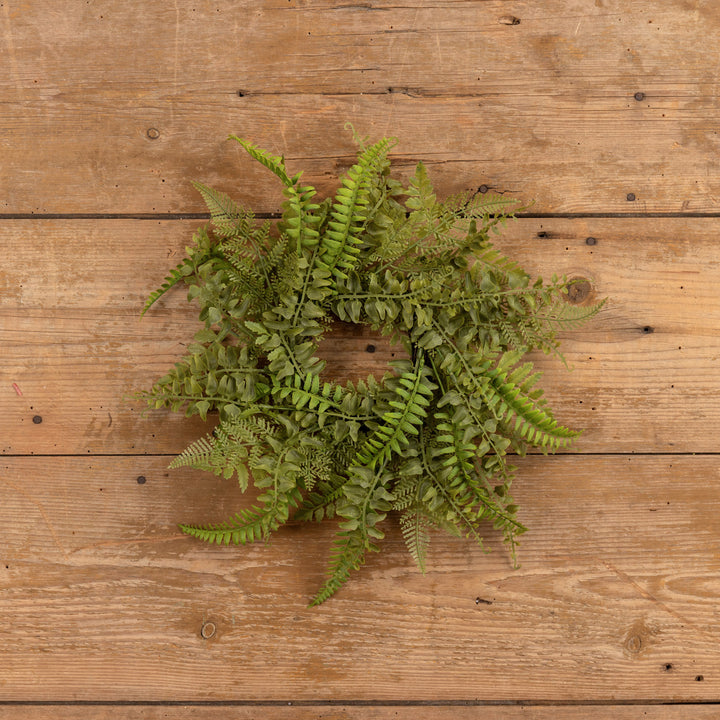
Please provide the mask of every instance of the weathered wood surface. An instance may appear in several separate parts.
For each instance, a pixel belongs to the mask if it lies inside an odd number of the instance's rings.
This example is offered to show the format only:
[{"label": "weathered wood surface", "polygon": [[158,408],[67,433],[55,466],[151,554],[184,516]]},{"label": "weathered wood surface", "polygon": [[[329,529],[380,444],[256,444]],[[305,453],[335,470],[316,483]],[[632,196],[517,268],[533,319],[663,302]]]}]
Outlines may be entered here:
[{"label": "weathered wood surface", "polygon": [[718,706],[699,704],[677,705],[588,706],[517,706],[409,705],[381,706],[357,704],[308,705],[284,704],[209,707],[194,705],[177,707],[173,706],[132,705],[126,706],[70,706],[0,707],[0,720],[86,720],[89,716],[96,720],[115,720],[119,715],[128,720],[263,720],[268,717],[277,720],[604,720],[717,720]]},{"label": "weathered wood surface", "polygon": [[229,482],[185,470],[169,476],[162,457],[6,458],[0,466],[0,521],[4,530],[0,574],[0,616],[5,618],[0,689],[2,700],[142,700],[469,701],[704,701],[716,699],[720,688],[717,611],[720,541],[716,519],[720,510],[720,462],[717,457],[603,455],[523,458],[514,490],[531,530],[520,547],[522,567],[516,570],[491,530],[488,534],[489,555],[465,540],[434,535],[426,576],[421,575],[407,554],[398,527],[388,519],[385,546],[328,604],[309,610],[305,605],[323,578],[335,524],[288,526],[269,543],[240,548],[207,546],[179,534],[177,521],[215,521],[250,503]]},{"label": "weathered wood surface", "polygon": [[[5,411],[0,416],[0,452],[6,454],[177,453],[204,431],[201,422],[154,410],[141,418],[142,404],[124,397],[149,386],[179,359],[197,321],[181,287],[159,302],[145,317],[138,317],[145,298],[179,260],[198,222],[119,220],[20,220],[3,222],[4,241],[14,262],[0,269],[0,339],[3,349],[0,384]],[[607,296],[607,305],[591,323],[564,335],[563,350],[572,372],[555,357],[536,356],[548,398],[561,421],[586,432],[571,450],[583,452],[708,452],[716,450],[720,411],[716,390],[720,383],[718,328],[720,324],[720,257],[717,250],[717,219],[522,219],[507,225],[496,246],[522,263],[530,273],[548,278],[555,272],[592,282],[585,303]],[[325,351],[330,376],[358,378],[374,368],[381,374],[395,349],[384,339],[371,339],[377,352],[367,354],[368,336],[345,331]]]},{"label": "weathered wood surface", "polygon": [[275,210],[276,184],[225,137],[233,131],[286,156],[293,170],[307,169],[306,178],[326,190],[334,173],[350,163],[355,147],[342,125],[350,119],[362,134],[399,136],[396,160],[407,169],[422,158],[450,191],[486,184],[535,203],[536,212],[718,212],[719,204],[717,63],[708,52],[720,36],[720,9],[712,2],[622,0],[515,2],[509,0],[369,3],[227,0],[143,3],[97,0],[85,3],[7,0],[0,8],[0,42],[5,70],[0,81],[2,152],[0,213],[190,212],[203,209],[188,181],[194,178],[233,191],[242,176],[246,200],[259,210]]},{"label": "weathered wood surface", "polygon": [[[662,720],[717,717],[720,695],[718,609],[720,558],[718,428],[719,270],[718,60],[720,5],[704,0],[546,0],[450,0],[349,3],[332,0],[179,0],[164,2],[3,0],[0,5],[0,240],[4,261],[0,267],[0,545],[0,720],[22,718],[367,718],[550,719],[643,717]],[[275,180],[226,137],[232,131],[287,157],[288,165],[327,194],[355,156],[347,119],[364,135],[399,137],[393,158],[402,175],[424,160],[441,194],[484,186],[533,203],[526,218],[508,226],[498,245],[534,273],[589,278],[592,297],[610,298],[598,319],[563,340],[571,374],[554,358],[537,357],[547,396],[562,422],[587,431],[568,454],[522,459],[514,491],[530,530],[521,547],[522,568],[514,571],[491,531],[489,556],[461,540],[436,536],[426,578],[413,568],[396,527],[384,547],[334,600],[312,611],[304,606],[321,581],[335,525],[288,527],[268,547],[218,548],[195,543],[175,530],[177,521],[218,521],[249,502],[227,483],[199,473],[166,470],[169,457],[203,433],[204,424],[158,411],[141,417],[139,404],[121,398],[158,378],[177,357],[196,320],[177,292],[141,321],[137,315],[146,295],[178,260],[197,222],[167,216],[205,211],[189,180],[215,185],[260,212],[276,212],[281,198]],[[334,336],[327,372],[354,378],[384,365],[394,352],[387,344],[346,331]],[[17,218],[56,213],[57,219]]]}]

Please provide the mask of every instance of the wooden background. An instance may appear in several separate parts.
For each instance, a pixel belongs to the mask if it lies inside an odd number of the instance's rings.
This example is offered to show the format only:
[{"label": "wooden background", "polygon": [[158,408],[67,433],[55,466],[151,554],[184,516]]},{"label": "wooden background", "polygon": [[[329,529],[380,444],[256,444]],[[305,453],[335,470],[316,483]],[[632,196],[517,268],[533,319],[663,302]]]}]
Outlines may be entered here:
[{"label": "wooden background", "polygon": [[[716,718],[720,699],[720,322],[719,5],[713,0],[363,0],[125,0],[0,0],[0,621],[0,718],[197,718],[530,720]],[[418,573],[393,528],[383,547],[333,600],[311,611],[305,605],[323,578],[334,525],[286,528],[267,546],[216,549],[179,534],[177,522],[220,520],[249,501],[229,484],[198,472],[166,470],[170,457],[203,432],[201,422],[143,408],[125,396],[159,378],[178,356],[196,320],[178,292],[140,321],[143,300],[181,256],[205,209],[188,181],[196,179],[226,191],[262,213],[278,211],[279,185],[226,137],[234,132],[285,157],[325,194],[354,155],[348,120],[363,134],[400,138],[392,159],[405,177],[422,158],[441,193],[486,186],[533,204],[527,215],[508,227],[498,245],[534,274],[585,277],[595,298],[609,297],[600,317],[563,340],[571,373],[552,358],[537,358],[547,395],[562,422],[587,431],[569,453],[523,458],[514,490],[529,531],[520,548],[522,567],[515,571],[491,530],[488,556],[464,540],[434,536],[427,576]],[[388,345],[368,356],[364,336],[339,339],[333,357],[337,372],[360,373],[388,361]]]}]

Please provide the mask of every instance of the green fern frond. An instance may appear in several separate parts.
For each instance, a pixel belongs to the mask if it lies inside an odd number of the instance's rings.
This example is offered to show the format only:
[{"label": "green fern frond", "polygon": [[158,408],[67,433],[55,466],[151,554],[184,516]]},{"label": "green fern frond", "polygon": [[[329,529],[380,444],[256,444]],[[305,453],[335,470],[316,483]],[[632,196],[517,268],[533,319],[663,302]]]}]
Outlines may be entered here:
[{"label": "green fern frond", "polygon": [[357,266],[360,250],[362,229],[368,218],[368,207],[370,199],[370,187],[383,170],[391,144],[390,139],[384,139],[362,151],[357,163],[352,166],[342,181],[342,186],[337,192],[326,230],[320,240],[320,255],[316,261],[319,266],[328,270],[337,277],[346,278],[347,272]]},{"label": "green fern frond", "polygon": [[169,274],[162,285],[150,294],[141,312],[141,318],[147,311],[153,305],[174,286],[182,282],[187,282],[196,273],[199,266],[214,257],[218,257],[219,253],[212,246],[211,241],[205,229],[201,228],[194,234],[194,246],[186,248],[187,255]]},{"label": "green fern frond", "polygon": [[219,524],[199,525],[191,525],[183,524],[179,526],[183,532],[196,538],[212,544],[245,544],[267,539],[272,532],[276,530],[287,520],[288,514],[286,505],[279,503],[262,508],[255,506],[237,513],[227,521]]},{"label": "green fern frond", "polygon": [[193,185],[202,196],[210,212],[213,225],[216,233],[221,237],[244,236],[249,232],[253,218],[253,214],[241,208],[237,203],[224,193],[211,188],[194,180]]},{"label": "green fern frond", "polygon": [[477,253],[475,265],[481,271],[476,275],[480,289],[495,290],[501,290],[505,285],[512,289],[525,286],[528,281],[529,277],[516,261],[509,259],[494,248],[489,242],[485,242],[481,250]]},{"label": "green fern frond", "polygon": [[280,156],[275,156],[244,139],[238,137],[230,134],[229,138],[238,142],[246,151],[251,157],[263,165],[279,178],[286,187],[292,187],[297,181],[300,175],[290,178],[287,174],[284,157]]},{"label": "green fern frond", "polygon": [[538,394],[530,395],[530,389],[538,375],[534,375],[528,380],[525,375],[529,366],[525,365],[510,373],[506,366],[517,360],[517,353],[507,353],[507,359],[501,360],[497,367],[489,370],[487,375],[491,382],[486,387],[485,395],[487,404],[498,420],[506,422],[514,419],[514,431],[529,443],[543,449],[554,450],[564,447],[573,439],[579,437],[580,433],[559,425]]},{"label": "green fern frond", "polygon": [[208,435],[195,441],[184,450],[172,461],[168,467],[170,469],[175,469],[185,467],[192,467],[198,469],[211,469],[210,457],[213,452],[214,446],[210,440],[211,436]]},{"label": "green fern frond", "polygon": [[362,565],[366,552],[378,550],[377,541],[383,539],[384,533],[376,526],[384,520],[394,498],[389,489],[392,482],[392,476],[383,465],[376,469],[355,466],[350,469],[350,479],[344,487],[344,501],[337,506],[337,513],[345,519],[340,523],[341,531],[333,552],[326,582],[311,603],[311,607],[320,604],[336,592],[347,580],[352,570],[357,569]]},{"label": "green fern frond", "polygon": [[268,221],[263,227],[263,235],[266,240],[263,244],[265,245],[265,250],[263,262],[269,272],[277,272],[283,260],[288,255],[288,236],[283,234],[271,239],[269,235],[270,225]]},{"label": "green fern frond", "polygon": [[424,366],[424,352],[420,350],[414,364],[397,378],[392,389],[397,397],[388,401],[390,409],[382,415],[382,423],[359,450],[356,457],[356,463],[372,468],[389,460],[393,454],[401,454],[404,447],[410,444],[409,436],[418,434],[424,419],[434,391],[437,387],[430,379],[429,369]]},{"label": "green fern frond", "polygon": [[521,209],[521,200],[496,193],[486,193],[474,192],[472,193],[464,193],[448,198],[443,204],[457,214],[467,218],[481,219],[491,216],[511,217]]},{"label": "green fern frond", "polygon": [[320,605],[336,593],[349,578],[352,571],[360,568],[363,563],[367,549],[367,545],[363,537],[355,532],[346,532],[340,534],[331,554],[331,563],[327,579],[320,590],[310,603],[310,607]]},{"label": "green fern frond", "polygon": [[400,518],[401,531],[409,553],[422,573],[426,573],[426,561],[427,551],[430,541],[430,534],[429,530],[431,526],[429,520],[420,507],[412,507],[404,512]]},{"label": "green fern frond", "polygon": [[586,306],[580,305],[573,305],[564,300],[553,302],[543,314],[543,318],[555,325],[558,329],[567,330],[577,329],[581,325],[599,313],[606,303],[605,299],[591,305]]},{"label": "green fern frond", "polygon": [[173,269],[172,269],[161,286],[150,294],[141,312],[141,316],[145,314],[149,309],[153,305],[174,286],[181,282],[185,281],[187,277],[193,270],[192,262],[188,259],[185,259]]},{"label": "green fern frond", "polygon": [[311,186],[298,186],[302,173],[290,177],[287,172],[284,156],[275,156],[245,140],[231,134],[230,139],[236,140],[252,157],[263,165],[279,178],[285,187],[284,192],[287,199],[280,229],[296,242],[298,254],[303,247],[311,248],[317,245],[319,237],[317,228],[321,218],[314,213],[320,209],[320,205],[311,202],[317,191]]}]

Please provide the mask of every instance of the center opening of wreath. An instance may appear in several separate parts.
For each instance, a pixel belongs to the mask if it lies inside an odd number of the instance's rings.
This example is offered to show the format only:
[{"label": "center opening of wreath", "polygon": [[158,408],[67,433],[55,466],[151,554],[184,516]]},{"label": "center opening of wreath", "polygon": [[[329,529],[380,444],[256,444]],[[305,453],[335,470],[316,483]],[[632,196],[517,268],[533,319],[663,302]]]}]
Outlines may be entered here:
[{"label": "center opening of wreath", "polygon": [[326,363],[321,375],[323,380],[345,384],[349,381],[354,383],[371,375],[379,381],[392,369],[389,363],[394,360],[407,359],[408,356],[400,341],[393,343],[390,335],[382,335],[379,330],[373,330],[369,325],[355,324],[336,320],[327,326],[319,343],[316,355]]}]

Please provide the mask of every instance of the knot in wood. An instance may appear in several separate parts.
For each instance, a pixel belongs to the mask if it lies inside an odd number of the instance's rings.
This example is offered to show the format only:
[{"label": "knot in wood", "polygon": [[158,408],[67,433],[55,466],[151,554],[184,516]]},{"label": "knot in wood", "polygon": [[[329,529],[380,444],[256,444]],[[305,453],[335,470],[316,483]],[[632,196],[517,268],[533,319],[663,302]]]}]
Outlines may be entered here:
[{"label": "knot in wood", "polygon": [[215,635],[216,631],[216,627],[215,623],[211,622],[205,622],[201,628],[200,634],[203,639],[210,639]]},{"label": "knot in wood", "polygon": [[572,304],[580,304],[586,300],[587,300],[591,293],[592,289],[591,283],[586,278],[577,278],[570,283],[567,289],[567,300]]}]

